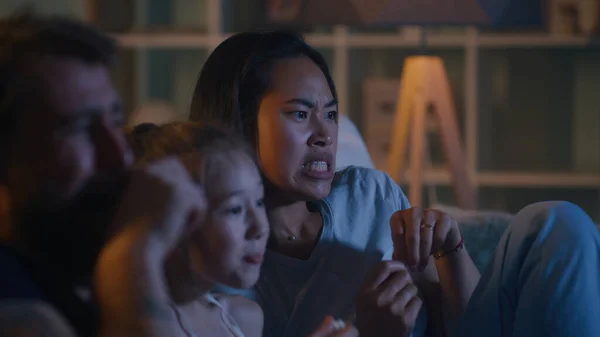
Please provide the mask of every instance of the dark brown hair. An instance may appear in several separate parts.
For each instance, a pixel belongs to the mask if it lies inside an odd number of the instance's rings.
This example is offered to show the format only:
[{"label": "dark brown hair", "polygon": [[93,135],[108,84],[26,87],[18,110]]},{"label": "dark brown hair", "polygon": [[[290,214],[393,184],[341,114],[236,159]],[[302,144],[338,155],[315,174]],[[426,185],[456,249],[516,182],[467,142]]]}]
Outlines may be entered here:
[{"label": "dark brown hair", "polygon": [[338,98],[330,70],[323,56],[315,49],[306,43],[302,36],[296,32],[288,30],[277,30],[261,32],[247,32],[236,34],[225,40],[210,54],[201,71],[194,92],[192,100],[189,119],[195,121],[213,123],[227,127],[247,141],[251,146],[255,147],[258,135],[257,118],[260,102],[271,87],[271,70],[275,61],[300,57],[307,57],[315,63],[324,74],[334,99]]}]

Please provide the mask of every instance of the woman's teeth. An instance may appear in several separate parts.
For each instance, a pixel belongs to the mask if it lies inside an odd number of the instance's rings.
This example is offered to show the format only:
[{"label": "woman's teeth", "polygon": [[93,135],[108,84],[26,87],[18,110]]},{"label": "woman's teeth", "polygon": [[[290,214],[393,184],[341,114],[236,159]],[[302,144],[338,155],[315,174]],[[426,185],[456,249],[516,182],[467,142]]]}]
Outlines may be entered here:
[{"label": "woman's teeth", "polygon": [[311,161],[313,162],[308,162],[303,165],[303,169],[308,171],[319,172],[327,172],[328,168],[328,166],[326,162],[322,161]]}]

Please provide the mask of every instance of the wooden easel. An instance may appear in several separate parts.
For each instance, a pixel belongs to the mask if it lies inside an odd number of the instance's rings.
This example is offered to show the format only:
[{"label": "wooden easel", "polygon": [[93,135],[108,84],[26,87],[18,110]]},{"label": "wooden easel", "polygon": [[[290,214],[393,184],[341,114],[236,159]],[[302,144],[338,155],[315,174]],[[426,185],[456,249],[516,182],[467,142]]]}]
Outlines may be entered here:
[{"label": "wooden easel", "polygon": [[409,200],[413,205],[418,206],[422,205],[423,176],[426,147],[426,135],[427,115],[430,110],[435,115],[442,145],[454,185],[455,194],[458,202],[458,206],[464,209],[476,209],[476,194],[468,173],[464,154],[461,149],[455,109],[448,80],[442,58],[431,56],[412,56],[405,60],[396,108],[396,113],[388,160],[388,174],[396,181],[400,181],[409,140],[409,130],[411,135],[410,144],[410,157]]}]

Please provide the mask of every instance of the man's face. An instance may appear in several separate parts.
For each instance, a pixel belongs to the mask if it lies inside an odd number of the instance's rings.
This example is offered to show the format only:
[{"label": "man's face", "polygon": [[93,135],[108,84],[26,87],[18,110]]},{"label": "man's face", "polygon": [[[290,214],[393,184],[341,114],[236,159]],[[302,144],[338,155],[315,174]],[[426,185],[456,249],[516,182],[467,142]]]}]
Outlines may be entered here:
[{"label": "man's face", "polygon": [[[67,267],[76,268],[77,261],[89,261],[88,257],[83,259],[63,260],[71,255],[86,255],[79,247],[95,252],[99,247],[91,247],[102,243],[107,222],[97,223],[86,217],[97,217],[89,212],[83,216],[71,213],[82,207],[75,207],[84,190],[89,190],[90,183],[100,177],[118,177],[131,165],[133,157],[125,139],[122,128],[123,116],[119,96],[111,84],[108,67],[98,64],[89,64],[79,60],[65,57],[44,57],[35,61],[29,69],[29,74],[36,89],[31,93],[29,108],[24,111],[14,138],[12,154],[12,164],[9,169],[9,183],[14,223],[24,244],[49,259],[61,262]],[[88,191],[85,203],[92,206],[93,198]]]},{"label": "man's face", "polygon": [[100,64],[89,64],[73,58],[47,56],[32,62],[29,73],[36,90],[32,94],[30,108],[25,110],[15,136],[13,149],[14,163],[10,178],[15,206],[26,207],[29,202],[63,202],[75,195],[88,180],[98,174],[119,172],[130,166],[133,158],[122,131],[123,114],[119,96],[111,83],[108,68]]}]

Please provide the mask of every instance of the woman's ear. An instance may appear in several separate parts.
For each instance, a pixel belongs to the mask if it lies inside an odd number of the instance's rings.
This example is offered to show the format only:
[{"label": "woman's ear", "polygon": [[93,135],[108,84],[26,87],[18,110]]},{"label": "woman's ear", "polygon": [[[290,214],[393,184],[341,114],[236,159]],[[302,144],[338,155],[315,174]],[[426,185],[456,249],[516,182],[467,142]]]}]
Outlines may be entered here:
[{"label": "woman's ear", "polygon": [[0,185],[0,240],[8,240],[11,238],[10,217],[10,203],[11,205],[10,195],[8,187],[4,186],[5,185]]}]

